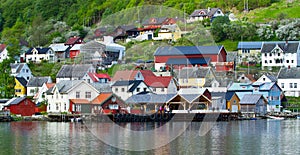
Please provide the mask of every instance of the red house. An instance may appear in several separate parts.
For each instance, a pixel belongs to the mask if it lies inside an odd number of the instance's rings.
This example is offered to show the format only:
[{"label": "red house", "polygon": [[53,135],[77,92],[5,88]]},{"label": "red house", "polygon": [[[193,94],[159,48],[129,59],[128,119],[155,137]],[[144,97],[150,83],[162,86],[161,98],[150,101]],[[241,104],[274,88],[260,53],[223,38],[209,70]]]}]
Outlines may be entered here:
[{"label": "red house", "polygon": [[33,116],[31,115],[35,114],[35,110],[36,106],[34,102],[33,102],[29,99],[25,97],[19,97],[17,98],[13,98],[7,102],[7,106],[6,104],[5,109],[9,109],[12,114],[17,114],[23,116]]},{"label": "red house", "polygon": [[113,113],[126,112],[125,107],[125,102],[120,98],[115,95],[116,94],[110,93],[101,93],[93,100],[90,102],[94,105],[99,105],[101,106],[103,110],[102,113],[106,114],[109,113]]},{"label": "red house", "polygon": [[[193,65],[193,66],[197,65],[205,66],[209,64],[207,63],[211,63],[214,64],[218,62],[226,62],[226,59],[227,53],[224,47],[225,46],[166,46],[162,47],[159,47],[154,54],[155,69],[160,71],[161,67],[166,67],[166,63],[168,62],[168,66],[175,65],[183,65],[181,64],[176,64],[178,63],[182,63],[182,60],[186,62],[187,65]],[[167,61],[172,61],[172,64],[171,62]],[[190,63],[193,62],[195,63]]]}]

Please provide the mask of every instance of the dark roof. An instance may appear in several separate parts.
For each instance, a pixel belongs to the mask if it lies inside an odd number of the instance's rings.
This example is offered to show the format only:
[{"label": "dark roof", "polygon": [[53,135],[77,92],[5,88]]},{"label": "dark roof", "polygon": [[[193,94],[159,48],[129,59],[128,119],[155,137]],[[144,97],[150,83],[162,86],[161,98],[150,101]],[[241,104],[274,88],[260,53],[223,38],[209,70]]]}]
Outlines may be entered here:
[{"label": "dark roof", "polygon": [[276,46],[277,44],[281,50],[285,53],[296,53],[298,50],[299,42],[294,42],[290,43],[263,43],[261,53],[270,53]]},{"label": "dark roof", "polygon": [[227,91],[225,97],[226,100],[230,100],[233,96],[235,93],[234,91]]},{"label": "dark roof", "polygon": [[166,61],[166,65],[188,65],[186,64],[191,65],[208,65],[210,62],[210,58],[206,57],[208,58],[169,58],[167,62]]},{"label": "dark roof", "polygon": [[272,82],[276,82],[277,80],[278,79],[274,76],[270,74],[265,74],[265,76],[269,78]]},{"label": "dark roof", "polygon": [[165,21],[169,18],[165,17],[160,17],[162,18],[150,18],[144,21],[143,24],[144,25],[154,25],[152,24],[157,25],[162,25],[164,21]]},{"label": "dark roof", "polygon": [[[76,86],[80,83],[84,81],[81,80],[63,80],[59,81],[56,85],[57,90],[58,88],[59,93],[65,93],[67,92],[75,86]],[[54,87],[52,87],[51,90],[52,91]]]},{"label": "dark roof", "polygon": [[27,87],[42,87],[43,84],[49,81],[50,77],[31,77],[28,82]]},{"label": "dark roof", "polygon": [[16,97],[18,98],[13,98],[7,102],[7,106],[11,105],[15,105],[18,104],[25,99],[27,98],[25,97]]},{"label": "dark roof", "polygon": [[82,64],[80,65],[63,65],[57,74],[56,78],[67,78],[76,77],[81,78],[86,74],[91,71],[88,70],[91,68],[92,68],[92,64]]},{"label": "dark roof", "polygon": [[40,48],[31,48],[27,50],[26,54],[28,55],[29,53],[29,55],[34,53],[33,52],[32,53],[33,49],[36,49],[38,52],[38,54],[46,54],[51,48],[48,47],[44,48],[40,47]]},{"label": "dark roof", "polygon": [[121,28],[126,31],[133,30],[133,29],[137,29],[137,27],[133,25],[124,25],[122,26],[118,26]]},{"label": "dark roof", "polygon": [[144,82],[141,80],[130,80],[128,81],[117,81],[111,86],[128,86],[132,85],[129,89],[129,90],[127,91],[132,92],[138,87],[141,82]]},{"label": "dark roof", "polygon": [[177,94],[162,94],[146,93],[142,93],[140,94],[134,95],[128,98],[125,102],[128,104],[132,104],[147,103],[149,104],[154,103],[165,103],[175,96]]},{"label": "dark roof", "polygon": [[80,37],[76,36],[72,37],[70,37],[65,44],[66,45],[74,45],[77,41],[81,39]]},{"label": "dark roof", "polygon": [[208,67],[202,67],[198,68],[185,68],[178,70],[178,78],[206,78],[207,74],[209,74],[210,70],[210,68]]},{"label": "dark roof", "polygon": [[178,55],[190,55],[207,54],[219,54],[219,53],[223,47],[224,46],[164,46],[162,47],[158,47],[154,54],[154,56],[164,56],[173,55],[171,56]]},{"label": "dark roof", "polygon": [[263,98],[262,94],[245,94],[240,101],[240,104],[256,104],[259,100],[259,98],[260,100],[262,96]]},{"label": "dark roof", "polygon": [[16,77],[16,78],[20,83],[21,85],[22,83],[22,86],[26,87],[27,83],[27,80],[25,78],[21,77]]},{"label": "dark roof", "polygon": [[238,47],[236,48],[241,49],[261,49],[262,47],[263,42],[239,42],[238,45]]},{"label": "dark roof", "polygon": [[291,69],[287,68],[283,68],[279,71],[278,78],[279,79],[300,79],[300,68],[296,68],[296,67],[294,68],[289,68]]}]

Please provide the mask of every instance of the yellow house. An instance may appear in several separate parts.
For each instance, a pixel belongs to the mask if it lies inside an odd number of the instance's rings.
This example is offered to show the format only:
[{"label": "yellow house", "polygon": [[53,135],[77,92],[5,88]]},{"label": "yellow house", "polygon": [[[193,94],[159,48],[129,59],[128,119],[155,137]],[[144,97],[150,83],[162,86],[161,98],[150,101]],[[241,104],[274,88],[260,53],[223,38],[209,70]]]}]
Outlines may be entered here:
[{"label": "yellow house", "polygon": [[27,81],[22,77],[15,77],[15,82],[16,84],[14,88],[15,90],[15,96],[26,96],[26,89]]},{"label": "yellow house", "polygon": [[238,45],[238,55],[242,58],[251,57],[256,56],[261,53],[261,50],[263,42],[239,42]]},{"label": "yellow house", "polygon": [[240,111],[240,100],[239,98],[235,92],[227,92],[225,97],[226,101],[226,109],[227,109],[232,112],[236,112]]},{"label": "yellow house", "polygon": [[178,82],[180,87],[204,87],[206,83],[212,83],[214,80],[215,82],[215,77],[210,68],[208,67],[199,67],[201,68],[195,67],[188,67],[190,68],[185,68],[178,70]]},{"label": "yellow house", "polygon": [[158,33],[158,38],[162,40],[170,40],[175,41],[180,38],[181,38],[181,31],[179,27],[175,24],[171,25],[162,25],[162,26],[159,32]]}]

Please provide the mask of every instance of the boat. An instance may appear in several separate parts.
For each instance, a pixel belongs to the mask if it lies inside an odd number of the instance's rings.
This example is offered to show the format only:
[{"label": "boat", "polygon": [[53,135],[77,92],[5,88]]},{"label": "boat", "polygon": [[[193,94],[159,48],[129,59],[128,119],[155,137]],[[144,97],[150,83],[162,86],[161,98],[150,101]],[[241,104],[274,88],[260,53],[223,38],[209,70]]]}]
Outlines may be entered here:
[{"label": "boat", "polygon": [[299,115],[295,118],[300,119],[300,115]]},{"label": "boat", "polygon": [[280,120],[284,120],[285,118],[284,117],[272,116],[267,116],[268,119]]}]

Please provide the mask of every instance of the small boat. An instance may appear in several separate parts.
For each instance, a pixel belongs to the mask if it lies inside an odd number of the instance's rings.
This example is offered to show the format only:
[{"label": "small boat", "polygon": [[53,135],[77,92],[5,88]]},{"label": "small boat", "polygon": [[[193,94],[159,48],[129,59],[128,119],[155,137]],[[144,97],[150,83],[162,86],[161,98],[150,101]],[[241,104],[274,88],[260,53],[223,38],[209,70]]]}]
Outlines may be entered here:
[{"label": "small boat", "polygon": [[71,122],[82,122],[82,118],[78,117],[80,118],[71,118]]},{"label": "small boat", "polygon": [[284,120],[286,118],[282,117],[272,116],[267,116],[267,118],[277,120]]},{"label": "small boat", "polygon": [[295,118],[300,119],[300,115],[299,115]]}]

